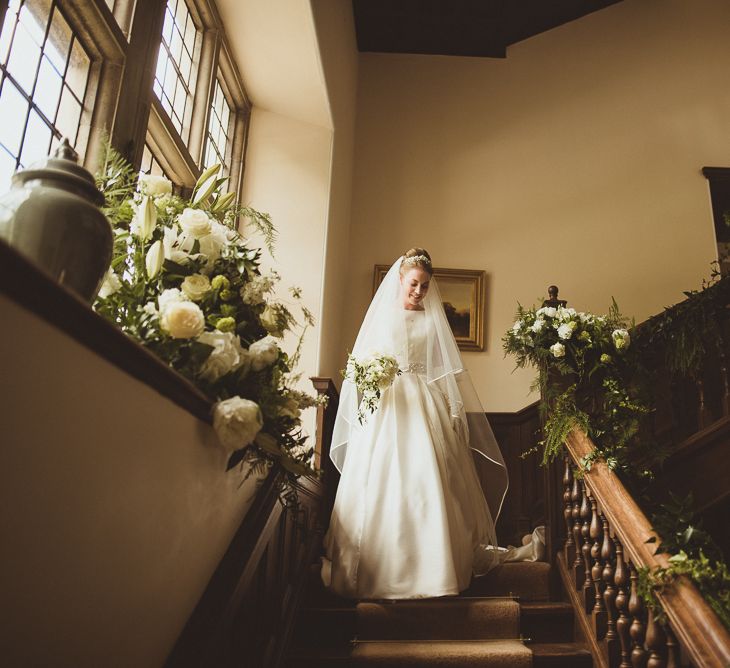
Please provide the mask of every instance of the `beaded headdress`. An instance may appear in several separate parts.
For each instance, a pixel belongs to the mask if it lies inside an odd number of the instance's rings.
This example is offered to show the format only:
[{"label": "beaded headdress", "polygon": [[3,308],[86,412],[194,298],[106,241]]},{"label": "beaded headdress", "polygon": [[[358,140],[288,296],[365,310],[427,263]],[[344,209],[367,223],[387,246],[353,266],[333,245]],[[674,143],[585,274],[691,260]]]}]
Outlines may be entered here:
[{"label": "beaded headdress", "polygon": [[414,255],[416,256],[405,257],[402,261],[402,266],[420,265],[422,264],[431,267],[431,260],[427,256],[423,255]]}]

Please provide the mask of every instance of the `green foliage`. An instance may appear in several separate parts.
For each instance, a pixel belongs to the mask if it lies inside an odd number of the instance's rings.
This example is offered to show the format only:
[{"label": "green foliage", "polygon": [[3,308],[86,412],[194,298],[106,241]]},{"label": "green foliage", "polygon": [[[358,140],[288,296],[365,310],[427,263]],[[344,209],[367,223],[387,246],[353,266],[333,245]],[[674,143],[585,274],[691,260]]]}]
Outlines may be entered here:
[{"label": "green foliage", "polygon": [[637,339],[638,346],[643,353],[650,355],[656,350],[665,350],[664,364],[673,375],[693,378],[698,376],[708,355],[717,352],[722,339],[721,324],[726,317],[727,305],[730,301],[730,276],[721,277],[717,269],[713,268],[711,279],[703,281],[701,290],[685,291],[686,299],[670,307],[643,323],[639,329]]},{"label": "green foliage", "polygon": [[[161,177],[139,176],[107,142],[96,181],[105,198],[105,212],[113,227],[115,240],[112,265],[93,308],[201,389],[214,402],[240,396],[258,404],[264,425],[253,443],[241,443],[229,459],[229,469],[246,460],[252,473],[262,473],[270,461],[278,461],[291,478],[310,472],[311,449],[301,429],[300,410],[316,403],[315,399],[292,388],[298,377],[293,371],[301,351],[301,336],[313,322],[312,313],[301,304],[301,290],[291,291],[292,302],[274,301],[272,294],[280,276],[260,272],[261,249],[250,246],[237,230],[239,216],[244,215],[262,230],[266,241],[272,245],[276,235],[270,216],[236,204],[234,194],[223,191],[227,179],[219,177],[219,164],[202,173],[189,200],[173,194],[170,182]],[[291,358],[272,341],[298,329],[300,337],[296,352]],[[304,326],[299,325],[290,308],[300,305]]]},{"label": "green foliage", "polygon": [[634,325],[621,316],[614,300],[606,316],[598,316],[560,307],[525,308],[519,304],[514,325],[503,338],[504,352],[515,355],[517,367],[534,366],[539,372],[533,387],[541,392],[541,413],[545,423],[543,440],[539,444],[543,449],[543,463],[547,464],[559,453],[568,434],[576,426],[584,430],[597,445],[596,451],[582,463],[588,469],[595,459],[602,458],[612,468],[627,468],[629,464],[624,452],[636,438],[642,420],[650,411],[636,377],[639,370],[631,341]]},{"label": "green foliage", "polygon": [[662,539],[658,552],[671,554],[668,567],[651,570],[644,568],[639,573],[639,595],[662,620],[664,614],[656,594],[680,576],[686,576],[695,584],[704,598],[726,627],[730,629],[730,573],[720,550],[711,537],[695,520],[696,514],[693,508],[692,494],[683,499],[673,496],[660,512],[652,517],[653,528]]}]

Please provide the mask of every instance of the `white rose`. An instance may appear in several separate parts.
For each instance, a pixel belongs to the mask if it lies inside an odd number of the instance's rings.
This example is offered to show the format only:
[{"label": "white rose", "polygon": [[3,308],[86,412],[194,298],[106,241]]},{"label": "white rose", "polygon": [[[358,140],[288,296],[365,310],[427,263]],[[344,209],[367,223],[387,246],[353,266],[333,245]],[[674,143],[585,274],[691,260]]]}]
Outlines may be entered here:
[{"label": "white rose", "polygon": [[134,216],[130,224],[130,231],[137,236],[143,241],[150,239],[157,223],[157,211],[151,198],[145,195],[136,207]]},{"label": "white rose", "polygon": [[239,337],[229,332],[210,331],[199,335],[196,341],[213,346],[213,350],[203,364],[200,370],[200,376],[210,382],[215,382],[224,375],[245,365],[249,362],[248,353],[241,347]]},{"label": "white rose", "polygon": [[521,319],[519,319],[513,324],[512,331],[516,333],[520,330],[524,323]]},{"label": "white rose", "polygon": [[212,268],[213,263],[220,257],[222,249],[228,244],[228,239],[227,234],[228,228],[215,221],[211,221],[211,225],[209,233],[199,238],[200,248],[200,252],[208,258],[208,268]]},{"label": "white rose", "polygon": [[260,408],[255,402],[236,396],[217,403],[214,410],[213,425],[220,441],[228,450],[234,451],[251,444],[263,426],[263,420]]},{"label": "white rose", "polygon": [[156,197],[170,194],[172,191],[172,183],[166,178],[164,176],[140,173],[138,181],[139,189],[142,194]]},{"label": "white rose", "polygon": [[251,364],[254,371],[259,371],[272,364],[278,359],[280,351],[275,341],[267,337],[255,342],[249,346],[248,352],[251,357]]},{"label": "white rose", "polygon": [[286,328],[286,319],[279,304],[268,304],[265,308],[260,317],[261,323],[266,330],[273,336],[280,338],[282,337]]},{"label": "white rose", "polygon": [[121,288],[122,284],[115,272],[110,268],[107,272],[97,295],[102,298],[107,298],[118,291]]},{"label": "white rose", "polygon": [[170,304],[163,310],[161,310],[160,321],[160,327],[174,338],[193,338],[199,336],[204,331],[205,323],[204,314],[197,304],[189,301],[183,301]]},{"label": "white rose", "polygon": [[182,292],[189,298],[194,301],[200,301],[211,288],[210,280],[207,276],[200,274],[193,274],[185,278],[181,285]]},{"label": "white rose", "polygon": [[569,320],[576,315],[576,311],[574,309],[561,306],[558,306],[556,314],[557,318],[563,321]]},{"label": "white rose", "polygon": [[563,324],[558,327],[558,335],[560,339],[566,340],[571,338],[572,334],[576,327],[576,322],[569,322]]},{"label": "white rose", "polygon": [[165,289],[157,298],[160,313],[163,312],[166,308],[172,304],[186,301],[186,299],[179,289],[175,288]]},{"label": "white rose", "polygon": [[553,318],[556,316],[557,312],[556,308],[552,307],[544,307],[543,314],[551,318]]},{"label": "white rose", "polygon": [[531,330],[535,333],[536,333],[540,332],[543,328],[545,324],[545,320],[542,318],[537,318],[531,327]]},{"label": "white rose", "polygon": [[178,222],[182,230],[193,237],[199,239],[209,234],[211,230],[211,220],[205,212],[199,209],[193,209],[188,207],[178,216]]},{"label": "white rose", "polygon": [[565,348],[563,344],[559,343],[555,343],[549,348],[554,357],[561,358],[565,356]]}]

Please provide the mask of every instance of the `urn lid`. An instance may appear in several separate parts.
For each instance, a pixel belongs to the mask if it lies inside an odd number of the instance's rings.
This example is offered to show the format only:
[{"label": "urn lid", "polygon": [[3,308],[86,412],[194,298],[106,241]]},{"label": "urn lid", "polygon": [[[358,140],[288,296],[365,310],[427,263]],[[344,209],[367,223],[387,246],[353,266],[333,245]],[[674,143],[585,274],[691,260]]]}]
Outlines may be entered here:
[{"label": "urn lid", "polygon": [[53,155],[43,159],[27,168],[16,172],[12,178],[12,186],[20,186],[31,180],[52,181],[54,186],[71,189],[81,194],[98,206],[102,206],[104,202],[104,196],[96,187],[94,179],[90,172],[78,163],[78,155],[70,145],[67,138],[63,138],[62,142]]}]

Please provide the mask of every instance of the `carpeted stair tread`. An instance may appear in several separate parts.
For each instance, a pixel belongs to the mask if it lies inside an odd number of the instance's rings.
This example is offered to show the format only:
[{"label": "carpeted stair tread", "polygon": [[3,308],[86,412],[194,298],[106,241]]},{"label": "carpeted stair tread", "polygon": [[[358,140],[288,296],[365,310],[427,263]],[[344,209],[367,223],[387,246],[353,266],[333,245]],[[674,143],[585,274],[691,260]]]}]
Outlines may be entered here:
[{"label": "carpeted stair tread", "polygon": [[407,600],[385,602],[363,601],[352,607],[303,608],[299,612],[294,641],[298,646],[333,646],[345,644],[354,638],[371,640],[460,639],[499,639],[520,637],[520,606],[516,601],[506,598],[453,598]]},{"label": "carpeted stair tread", "polygon": [[378,641],[357,643],[353,649],[352,656],[354,660],[353,665],[382,666],[459,666],[465,668],[469,666],[480,666],[492,668],[531,668],[531,651],[518,640],[492,640],[490,641],[455,641],[411,642],[407,641],[385,642]]},{"label": "carpeted stair tread", "polygon": [[447,639],[452,640],[513,639],[519,637],[520,607],[516,601],[508,599],[469,599],[446,598],[426,600],[408,600],[391,603],[362,602],[357,605],[357,637],[361,640],[416,640],[420,639],[431,640]]},{"label": "carpeted stair tread", "polygon": [[550,597],[549,578],[550,564],[545,562],[515,562],[513,563],[505,563],[495,567],[486,575],[473,579],[471,585],[462,595],[467,596],[508,596],[513,595],[519,597],[520,601],[548,601]]}]

